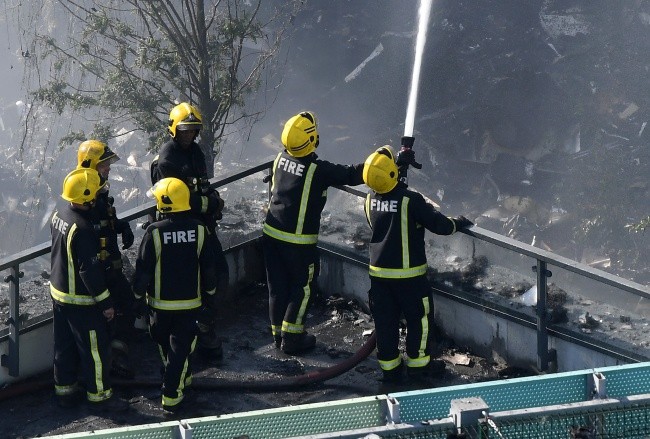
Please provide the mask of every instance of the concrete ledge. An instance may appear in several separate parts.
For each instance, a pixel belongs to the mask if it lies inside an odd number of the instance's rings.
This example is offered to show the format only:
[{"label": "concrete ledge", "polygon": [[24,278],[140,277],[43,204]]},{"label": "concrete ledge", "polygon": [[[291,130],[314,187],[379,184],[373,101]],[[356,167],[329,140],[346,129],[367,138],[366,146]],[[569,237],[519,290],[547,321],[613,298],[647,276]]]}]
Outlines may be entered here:
[{"label": "concrete ledge", "polygon": [[[485,304],[474,302],[469,298],[454,297],[454,292],[434,289],[435,319],[439,328],[459,345],[466,346],[476,353],[489,358],[500,357],[511,365],[527,368],[535,368],[537,363],[537,335],[534,325],[511,310],[503,310],[499,313],[487,312]],[[328,243],[320,243],[321,269],[318,284],[324,295],[336,294],[357,300],[363,309],[368,312],[367,295],[370,284],[367,269],[368,259],[350,250]],[[39,322],[20,331],[20,378],[9,377],[6,368],[0,368],[0,386],[49,370],[52,364],[52,329],[51,316],[41,316]],[[260,237],[256,236],[227,250],[226,255],[229,265],[230,274],[228,290],[222,298],[223,302],[233,300],[237,291],[249,285],[265,282],[265,270]],[[597,351],[589,349],[588,342],[576,343],[567,338],[549,336],[549,347],[557,351],[557,371],[561,372],[625,364],[614,347],[605,347]],[[8,354],[8,334],[0,335],[0,354]]]}]

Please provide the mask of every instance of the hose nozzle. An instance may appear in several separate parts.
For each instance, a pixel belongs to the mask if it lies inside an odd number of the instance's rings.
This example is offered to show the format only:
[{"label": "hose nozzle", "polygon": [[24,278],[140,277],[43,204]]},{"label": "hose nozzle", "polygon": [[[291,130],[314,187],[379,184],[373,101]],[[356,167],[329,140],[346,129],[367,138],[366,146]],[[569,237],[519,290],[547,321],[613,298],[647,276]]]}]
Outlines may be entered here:
[{"label": "hose nozzle", "polygon": [[403,136],[401,139],[401,146],[404,148],[412,149],[412,146],[413,148],[415,138],[411,136]]},{"label": "hose nozzle", "polygon": [[415,154],[412,148],[414,141],[414,137],[409,136],[405,136],[401,138],[401,148],[398,154],[396,162],[401,171],[403,175],[404,179],[406,179],[406,170],[410,165],[417,169],[421,169],[422,165],[415,161]]}]

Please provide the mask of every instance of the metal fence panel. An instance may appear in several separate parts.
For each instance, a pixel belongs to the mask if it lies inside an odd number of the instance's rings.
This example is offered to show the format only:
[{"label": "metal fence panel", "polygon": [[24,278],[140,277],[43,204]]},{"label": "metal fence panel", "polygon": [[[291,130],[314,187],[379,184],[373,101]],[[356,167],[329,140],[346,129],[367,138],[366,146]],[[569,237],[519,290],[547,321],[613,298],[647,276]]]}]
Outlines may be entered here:
[{"label": "metal fence panel", "polygon": [[472,384],[412,392],[397,393],[389,395],[400,401],[402,421],[411,423],[425,420],[442,418],[448,416],[451,400],[470,397],[481,397],[490,407],[494,411],[501,411],[581,401],[585,400],[588,375],[583,371],[548,375],[537,377],[528,377],[492,382]]}]

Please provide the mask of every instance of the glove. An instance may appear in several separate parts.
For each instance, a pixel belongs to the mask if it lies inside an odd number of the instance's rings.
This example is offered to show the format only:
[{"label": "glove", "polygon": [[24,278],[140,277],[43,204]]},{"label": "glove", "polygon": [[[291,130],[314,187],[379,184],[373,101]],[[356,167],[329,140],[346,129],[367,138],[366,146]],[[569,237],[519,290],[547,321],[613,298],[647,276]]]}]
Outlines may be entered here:
[{"label": "glove", "polygon": [[408,166],[415,162],[415,153],[413,149],[407,148],[401,148],[397,155],[396,162],[399,169],[403,166]]},{"label": "glove", "polygon": [[404,170],[411,166],[417,169],[421,169],[423,165],[415,161],[415,154],[412,148],[414,141],[414,137],[406,137],[402,137],[402,145],[396,159],[396,164],[400,170]]},{"label": "glove", "polygon": [[464,229],[468,228],[474,225],[474,223],[465,217],[461,215],[453,218],[451,219],[454,221],[457,230]]},{"label": "glove", "polygon": [[125,250],[129,248],[133,245],[134,241],[134,235],[128,222],[124,222],[124,226],[123,230],[121,234],[122,240],[122,250]]},{"label": "glove", "polygon": [[219,192],[215,190],[215,191],[210,194],[210,203],[215,205],[215,212],[214,217],[218,220],[222,219],[222,211],[224,207],[224,201],[220,196]]},{"label": "glove", "polygon": [[147,316],[149,312],[149,308],[144,298],[140,299],[137,299],[133,301],[133,312],[136,318]]}]

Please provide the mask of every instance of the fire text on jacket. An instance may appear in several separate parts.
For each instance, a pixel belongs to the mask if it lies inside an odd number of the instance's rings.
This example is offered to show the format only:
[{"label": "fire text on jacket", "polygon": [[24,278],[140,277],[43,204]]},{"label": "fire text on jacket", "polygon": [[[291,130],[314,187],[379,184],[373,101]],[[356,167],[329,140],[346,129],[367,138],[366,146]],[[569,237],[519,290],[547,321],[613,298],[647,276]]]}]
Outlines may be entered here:
[{"label": "fire text on jacket", "polygon": [[174,243],[181,243],[196,242],[196,230],[188,230],[186,231],[171,231],[162,233],[163,240],[163,244]]},{"label": "fire text on jacket", "polygon": [[384,212],[397,212],[398,202],[397,200],[387,200],[383,201],[374,199],[370,199],[370,209],[375,211]]},{"label": "fire text on jacket", "polygon": [[52,226],[56,229],[61,233],[64,234],[66,233],[69,226],[69,224],[61,219],[56,214],[52,216],[51,222]]},{"label": "fire text on jacket", "polygon": [[282,169],[284,171],[288,172],[297,176],[302,176],[304,171],[305,165],[289,160],[283,157],[281,157],[278,162],[278,169]]}]

